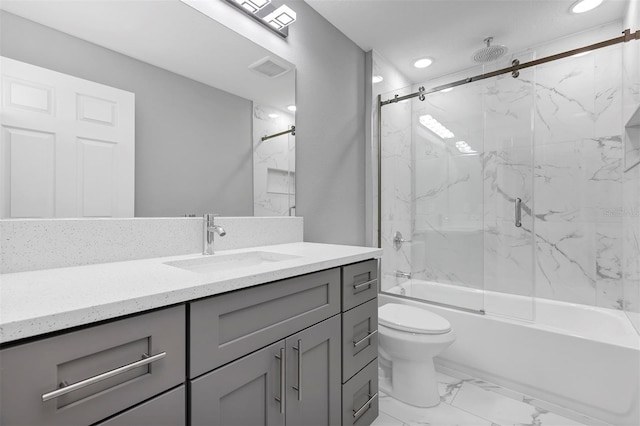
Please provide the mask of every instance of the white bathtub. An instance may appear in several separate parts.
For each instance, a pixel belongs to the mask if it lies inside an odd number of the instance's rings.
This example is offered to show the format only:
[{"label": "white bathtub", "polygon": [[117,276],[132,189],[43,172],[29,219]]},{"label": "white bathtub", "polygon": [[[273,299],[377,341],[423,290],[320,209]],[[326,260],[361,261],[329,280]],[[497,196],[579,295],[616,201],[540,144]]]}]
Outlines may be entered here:
[{"label": "white bathtub", "polygon": [[[402,303],[424,307],[448,319],[457,335],[457,341],[436,359],[436,363],[497,384],[547,402],[616,425],[640,426],[640,338],[623,312],[614,310],[541,299],[535,299],[535,321],[523,321],[490,314],[482,315],[441,307],[382,293],[380,303]],[[403,284],[414,298],[428,299],[435,294],[440,302],[452,302],[456,296],[468,301],[477,301],[477,290],[469,290],[469,294],[459,287],[415,280],[410,284]],[[483,296],[495,307],[532,306],[531,298],[487,292]],[[447,296],[448,290],[453,290],[453,296]],[[401,291],[396,287],[391,291]]]}]

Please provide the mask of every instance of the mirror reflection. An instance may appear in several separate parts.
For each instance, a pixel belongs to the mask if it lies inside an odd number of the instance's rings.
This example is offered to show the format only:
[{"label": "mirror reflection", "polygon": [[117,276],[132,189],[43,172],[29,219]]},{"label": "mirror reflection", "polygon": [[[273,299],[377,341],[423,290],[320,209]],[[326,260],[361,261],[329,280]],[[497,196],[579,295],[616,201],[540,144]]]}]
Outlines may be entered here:
[{"label": "mirror reflection", "polygon": [[164,217],[194,215],[213,212],[226,216],[295,215],[295,134],[289,133],[262,141],[262,137],[279,133],[294,127],[295,66],[179,1],[43,1],[3,0],[0,12],[0,54],[2,58],[2,123],[0,158],[0,217],[5,218],[46,217]]}]

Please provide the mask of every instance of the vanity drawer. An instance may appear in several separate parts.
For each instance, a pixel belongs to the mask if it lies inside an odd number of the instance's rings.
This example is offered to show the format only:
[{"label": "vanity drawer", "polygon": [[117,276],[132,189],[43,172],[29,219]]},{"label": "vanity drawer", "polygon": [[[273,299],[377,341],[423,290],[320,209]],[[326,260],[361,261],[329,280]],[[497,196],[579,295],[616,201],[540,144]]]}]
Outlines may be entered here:
[{"label": "vanity drawer", "polygon": [[183,385],[178,388],[150,400],[94,426],[182,426],[186,424],[186,409],[185,386]]},{"label": "vanity drawer", "polygon": [[365,426],[369,425],[378,417],[378,363],[376,358],[357,374],[343,385],[342,418],[342,426],[352,426],[350,425]]},{"label": "vanity drawer", "polygon": [[[0,425],[84,425],[94,423],[184,382],[185,372],[185,306],[178,306],[88,328],[5,349],[0,352],[1,365],[0,374]],[[64,382],[82,388],[58,396],[53,392],[59,390],[59,384]]]},{"label": "vanity drawer", "polygon": [[221,295],[195,302],[190,304],[190,366],[189,377],[194,378],[307,327],[315,324],[340,312],[340,269],[335,268]]},{"label": "vanity drawer", "polygon": [[342,310],[345,311],[350,309],[376,297],[378,292],[378,260],[375,259],[346,266],[342,268]]},{"label": "vanity drawer", "polygon": [[342,320],[342,383],[346,382],[355,374],[377,357],[378,353],[378,337],[377,333],[378,323],[378,300],[374,299],[355,308],[343,313]]}]

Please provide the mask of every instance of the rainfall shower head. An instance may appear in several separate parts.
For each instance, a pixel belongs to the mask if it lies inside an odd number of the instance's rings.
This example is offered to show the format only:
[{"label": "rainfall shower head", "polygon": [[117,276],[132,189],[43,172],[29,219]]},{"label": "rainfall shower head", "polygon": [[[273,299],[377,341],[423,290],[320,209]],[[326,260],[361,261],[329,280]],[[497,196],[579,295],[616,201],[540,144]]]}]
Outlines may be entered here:
[{"label": "rainfall shower head", "polygon": [[508,52],[508,48],[503,45],[491,45],[492,40],[493,42],[493,37],[488,37],[483,40],[486,46],[478,50],[474,53],[473,58],[474,62],[479,63],[486,63],[494,61],[498,59],[504,55]]}]

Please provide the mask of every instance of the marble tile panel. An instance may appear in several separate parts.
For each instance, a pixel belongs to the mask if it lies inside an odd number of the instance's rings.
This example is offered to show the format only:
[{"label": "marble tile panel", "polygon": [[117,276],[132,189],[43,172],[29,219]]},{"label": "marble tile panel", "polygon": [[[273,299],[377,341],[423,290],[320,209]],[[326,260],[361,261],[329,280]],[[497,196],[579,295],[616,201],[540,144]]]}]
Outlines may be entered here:
[{"label": "marble tile panel", "polygon": [[535,213],[537,221],[553,221],[618,222],[619,220],[612,212],[619,208],[622,200],[622,145],[620,135],[606,138],[584,139],[537,147],[535,154],[535,178],[534,182],[535,204]]},{"label": "marble tile panel", "polygon": [[445,403],[429,408],[422,408],[409,405],[396,400],[383,393],[379,393],[380,410],[386,414],[400,420],[406,424],[412,426],[416,425],[449,426],[493,426],[491,422],[468,412]]},{"label": "marble tile panel", "polygon": [[536,297],[591,305],[595,305],[596,270],[595,266],[596,254],[595,227],[594,223],[552,222],[536,222]]},{"label": "marble tile panel", "polygon": [[629,318],[636,329],[640,334],[640,219],[640,166],[636,166],[624,174],[624,187],[625,201],[621,212],[623,221],[622,226],[623,231],[622,250],[623,288],[624,307]]},{"label": "marble tile panel", "polygon": [[592,52],[594,59],[594,93],[595,97],[594,108],[595,128],[592,137],[607,137],[613,135],[621,134],[622,118],[623,96],[622,85],[622,46],[615,45]]},{"label": "marble tile panel", "polygon": [[403,422],[385,413],[380,411],[378,416],[370,426],[405,426],[407,425]]},{"label": "marble tile panel", "polygon": [[583,424],[555,414],[542,409],[501,395],[487,388],[487,386],[496,387],[484,381],[479,385],[466,381],[461,387],[451,404],[452,406],[466,411],[500,425],[537,426],[579,426]]},{"label": "marble tile panel", "polygon": [[595,67],[593,54],[576,58],[571,58],[549,63],[536,67],[535,89],[536,97],[536,111],[534,124],[535,146],[567,140],[574,140],[593,136],[595,131],[595,121],[597,117],[594,112],[595,106],[594,92],[595,78]]}]

